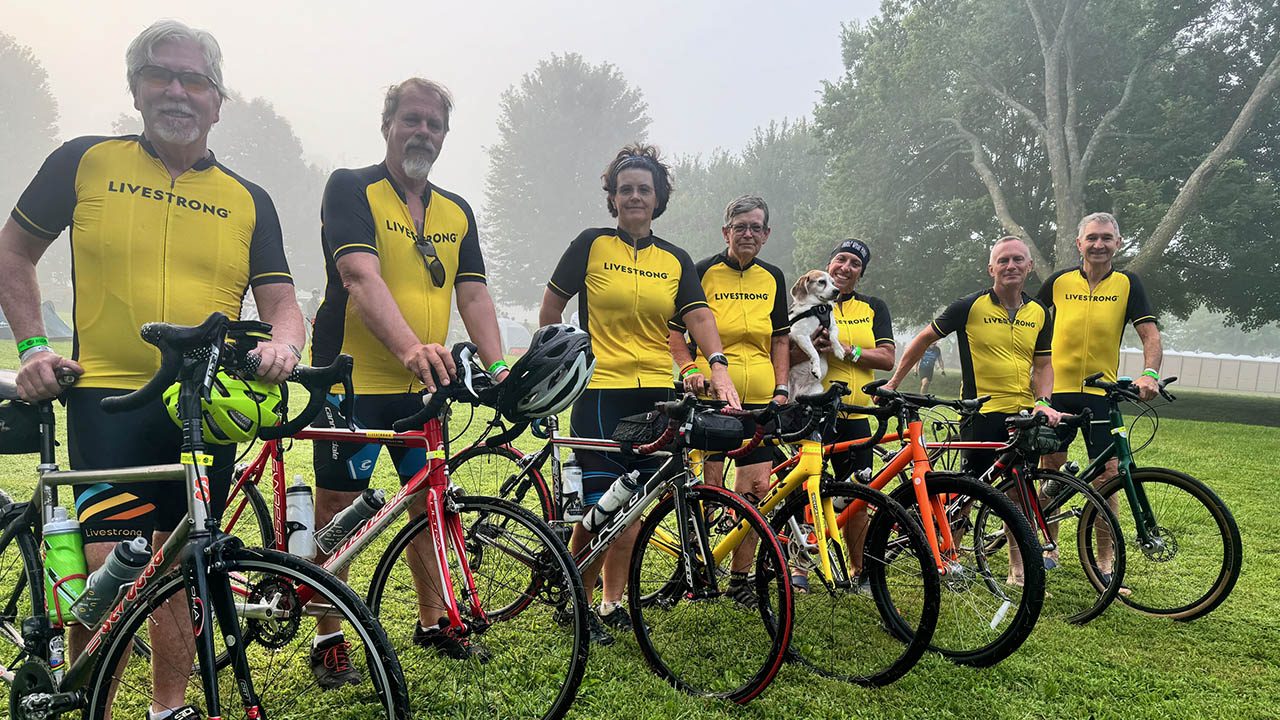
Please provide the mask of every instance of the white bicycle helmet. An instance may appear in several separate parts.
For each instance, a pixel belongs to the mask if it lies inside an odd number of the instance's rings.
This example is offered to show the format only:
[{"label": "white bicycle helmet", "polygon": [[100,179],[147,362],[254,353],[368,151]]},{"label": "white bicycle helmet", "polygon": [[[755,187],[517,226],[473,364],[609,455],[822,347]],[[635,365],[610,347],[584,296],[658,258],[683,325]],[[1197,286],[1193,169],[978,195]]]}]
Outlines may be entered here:
[{"label": "white bicycle helmet", "polygon": [[563,324],[553,324],[542,327],[534,333],[528,352],[514,363],[508,376],[501,385],[502,393],[498,409],[510,422],[523,422],[556,414],[568,407],[585,390],[594,370],[596,361],[588,334],[574,326]]}]

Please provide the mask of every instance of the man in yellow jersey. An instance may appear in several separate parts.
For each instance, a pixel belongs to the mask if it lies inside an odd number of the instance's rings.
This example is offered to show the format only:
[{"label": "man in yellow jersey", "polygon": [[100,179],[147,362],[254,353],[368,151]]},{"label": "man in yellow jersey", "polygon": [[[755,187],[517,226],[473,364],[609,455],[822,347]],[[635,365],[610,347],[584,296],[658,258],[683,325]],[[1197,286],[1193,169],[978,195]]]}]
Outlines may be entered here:
[{"label": "man in yellow jersey", "polygon": [[[142,135],[78,137],[53,151],[20,199],[0,233],[0,301],[19,344],[22,365],[17,379],[22,397],[32,401],[58,395],[57,371],[82,375],[78,385],[66,392],[68,447],[72,469],[100,469],[177,462],[182,436],[160,401],[128,413],[105,415],[98,402],[140,388],[158,368],[158,352],[139,337],[139,326],[151,320],[196,325],[216,310],[236,319],[246,292],[251,289],[262,319],[274,325],[274,339],[259,346],[261,378],[280,383],[297,363],[304,334],[275,209],[265,191],[225,168],[206,146],[225,95],[219,45],[209,33],[166,19],[144,30],[129,46],[126,56],[128,86],[143,122]],[[74,488],[89,571],[99,568],[120,540],[143,536],[159,547],[187,511],[185,494],[170,484],[102,484]],[[35,266],[47,247],[69,226],[74,270],[73,358],[61,358],[45,341]],[[185,609],[156,616],[179,618],[152,628],[154,694],[148,714],[153,720],[181,713],[193,652],[191,625]],[[213,463],[209,472],[215,513],[225,502],[236,446],[210,446]],[[70,636],[74,649],[88,641],[87,632],[75,625]]]},{"label": "man in yellow jersey", "polygon": [[[962,426],[962,438],[972,441],[1005,441],[1009,438],[1004,419],[1025,409],[1046,415],[1051,425],[1056,425],[1060,414],[1049,404],[1054,372],[1051,356],[1052,322],[1047,308],[1024,292],[1025,282],[1033,266],[1027,246],[1017,237],[1007,236],[995,242],[990,252],[988,271],[994,281],[991,289],[971,294],[952,303],[908,344],[897,370],[886,386],[896,389],[930,346],[953,332],[957,333],[962,379],[962,398],[991,395],[979,414],[968,417]],[[979,476],[995,461],[994,453],[987,451],[966,451],[965,472]]]},{"label": "man in yellow jersey", "polygon": [[[1081,256],[1081,266],[1056,272],[1045,281],[1038,295],[1040,302],[1052,310],[1054,318],[1054,379],[1052,401],[1055,408],[1074,415],[1089,407],[1094,420],[1090,430],[1084,433],[1088,455],[1093,459],[1111,444],[1107,420],[1109,410],[1102,390],[1083,386],[1083,378],[1102,371],[1104,381],[1114,382],[1118,374],[1120,344],[1125,326],[1132,323],[1142,344],[1145,370],[1134,381],[1143,400],[1156,396],[1163,349],[1156,319],[1139,278],[1132,272],[1114,269],[1113,258],[1123,243],[1117,221],[1111,214],[1099,212],[1085,216],[1078,225],[1077,247]],[[1042,456],[1042,467],[1059,468],[1066,460],[1066,452],[1075,436],[1075,428],[1061,429],[1062,445],[1057,453]],[[1118,470],[1117,459],[1109,460],[1098,484],[1112,478]]]},{"label": "man in yellow jersey", "polygon": [[[506,375],[494,305],[488,291],[474,214],[464,199],[431,183],[428,178],[448,132],[452,98],[447,89],[433,81],[412,77],[390,88],[385,98],[381,129],[386,142],[385,160],[375,166],[334,171],[327,184],[322,203],[322,235],[328,282],[314,325],[313,348],[315,364],[327,364],[341,352],[353,356],[354,422],[362,428],[386,428],[421,408],[421,394],[457,376],[445,342],[453,299],[486,367],[500,379]],[[367,489],[381,448],[377,444],[315,443],[313,447],[317,486],[315,527],[322,527]],[[488,659],[484,647],[441,631],[437,621],[445,614],[430,533],[421,533],[409,555],[420,602],[414,642],[448,657]],[[427,461],[425,449],[388,448],[402,483],[422,469]],[[320,621],[316,649],[341,655],[345,646],[335,621]],[[339,687],[355,669],[341,661],[342,671],[313,667],[323,686]],[[344,425],[338,414],[343,397],[333,394],[316,424],[323,427]],[[426,508],[419,500],[411,510],[421,514]]]}]

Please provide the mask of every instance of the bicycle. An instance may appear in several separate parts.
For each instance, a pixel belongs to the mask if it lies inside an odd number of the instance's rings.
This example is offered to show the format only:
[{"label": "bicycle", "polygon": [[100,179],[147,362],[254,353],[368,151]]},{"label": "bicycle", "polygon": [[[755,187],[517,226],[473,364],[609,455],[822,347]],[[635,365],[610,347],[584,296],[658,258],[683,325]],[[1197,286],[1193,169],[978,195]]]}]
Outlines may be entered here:
[{"label": "bicycle", "polygon": [[[1141,402],[1133,380],[1122,377],[1113,383],[1102,381],[1100,372],[1085,378],[1085,385],[1104,390],[1109,406],[1108,420],[1114,442],[1074,476],[1081,482],[1094,486],[1105,471],[1108,459],[1118,459],[1119,473],[1096,489],[1113,508],[1130,545],[1125,572],[1125,584],[1131,592],[1118,595],[1120,603],[1148,615],[1187,621],[1204,616],[1222,604],[1232,591],[1242,568],[1242,539],[1233,515],[1222,500],[1204,482],[1173,469],[1137,466],[1120,406],[1121,401]],[[1176,398],[1165,388],[1177,379],[1170,376],[1159,383],[1160,394],[1169,402]]]},{"label": "bicycle", "polygon": [[[203,703],[209,717],[224,717],[231,707],[245,718],[296,717],[296,697],[313,689],[296,677],[310,677],[311,634],[303,629],[318,618],[337,618],[352,647],[349,661],[364,675],[360,685],[343,687],[318,698],[318,704],[355,709],[363,717],[410,718],[407,690],[395,653],[374,617],[350,589],[314,565],[277,551],[247,547],[219,530],[218,519],[210,514],[206,455],[200,411],[217,367],[252,372],[252,365],[224,364],[225,338],[239,329],[269,325],[232,323],[217,312],[196,328],[148,322],[141,337],[161,350],[161,368],[141,390],[102,401],[107,412],[129,410],[152,402],[176,379],[180,383],[179,404],[184,440],[181,464],[94,471],[60,471],[55,464],[54,417],[51,401],[36,403],[40,424],[39,475],[31,501],[7,504],[0,512],[0,572],[16,569],[14,555],[2,554],[14,542],[22,567],[13,585],[5,589],[0,637],[7,651],[0,674],[9,684],[9,717],[36,720],[79,711],[85,718],[141,717],[154,700],[149,647],[158,630],[163,623],[178,629],[188,622],[187,643],[195,664],[183,668],[157,667],[154,672],[169,682],[186,683],[186,701]],[[184,482],[189,514],[93,628],[83,654],[68,666],[63,653],[64,609],[55,595],[52,605],[45,592],[46,568],[40,551],[42,524],[52,517],[60,487],[80,483],[172,481]],[[307,411],[282,426],[261,428],[260,436],[285,433],[306,422],[323,399],[323,390],[350,369],[349,358],[328,368],[296,369],[292,378],[312,388]],[[0,398],[16,399],[16,387],[0,381]],[[315,599],[309,612],[302,611],[302,595]]]},{"label": "bicycle", "polygon": [[[784,659],[792,628],[793,606],[782,550],[763,517],[738,496],[722,488],[701,485],[687,473],[683,451],[699,431],[702,415],[716,410],[708,406],[697,407],[691,395],[683,400],[657,404],[655,420],[665,428],[654,441],[633,446],[620,441],[558,435],[558,420],[554,415],[540,420],[534,434],[548,441],[539,451],[524,457],[507,444],[526,429],[523,423],[507,429],[497,417],[482,432],[479,440],[455,458],[455,472],[473,477],[478,464],[503,495],[530,506],[548,508],[558,532],[567,537],[574,521],[558,519],[563,500],[559,485],[548,489],[540,470],[549,458],[556,478],[560,472],[559,449],[652,454],[672,445],[664,464],[599,527],[589,543],[574,558],[579,568],[593,564],[630,525],[642,522],[630,567],[627,603],[637,641],[648,664],[663,679],[681,691],[745,704],[760,694],[776,676]],[[751,532],[761,539],[749,577],[751,596],[744,604],[729,594],[729,536],[734,547]]]},{"label": "bicycle", "polygon": [[[932,561],[932,571],[940,577],[943,600],[929,648],[958,663],[979,667],[992,666],[1012,654],[1028,638],[1041,612],[1045,593],[1043,564],[1026,563],[1022,578],[1010,576],[1009,544],[993,547],[975,542],[970,535],[980,517],[994,517],[1000,520],[1022,557],[1040,557],[1041,548],[1026,519],[1006,495],[963,473],[933,472],[926,444],[921,409],[945,407],[961,412],[975,412],[987,398],[955,401],[884,389],[885,379],[866,385],[862,390],[882,405],[854,410],[879,420],[870,442],[874,444],[901,442],[901,448],[890,453],[881,469],[866,481],[869,487],[882,491],[897,477],[904,482],[887,495],[908,510],[923,529]],[[867,529],[868,544],[892,531],[888,517],[873,518]],[[888,628],[905,642],[910,640],[914,631],[909,624],[889,616]],[[822,451],[822,457],[867,445],[866,440],[828,444]],[[865,507],[857,500],[836,516],[837,523],[846,524]],[[790,470],[803,460],[798,453],[773,468],[775,476]],[[894,418],[899,430],[889,434],[886,422]]]},{"label": "bicycle", "polygon": [[[441,712],[480,712],[505,717],[562,718],[576,697],[588,661],[588,607],[579,572],[560,539],[540,518],[501,498],[467,494],[450,480],[449,445],[441,420],[451,402],[492,403],[500,388],[472,361],[474,345],[460,343],[452,351],[463,378],[424,398],[423,410],[393,424],[393,430],[304,428],[290,434],[293,440],[368,443],[426,449],[429,461],[379,511],[352,532],[321,566],[335,573],[348,566],[417,502],[426,504],[387,543],[371,576],[366,599],[398,650],[407,675],[425,684],[447,681],[450,692],[441,693],[429,710]],[[269,548],[286,549],[290,532],[285,506],[286,474],[282,440],[269,440],[248,465],[238,470],[229,495],[227,532],[248,525]],[[483,647],[485,656],[464,660],[449,659],[414,638],[429,601],[443,607],[442,632]],[[431,595],[420,579],[437,577],[439,590]],[[260,489],[265,473],[272,502],[270,511]],[[342,415],[353,417],[349,405]]]}]

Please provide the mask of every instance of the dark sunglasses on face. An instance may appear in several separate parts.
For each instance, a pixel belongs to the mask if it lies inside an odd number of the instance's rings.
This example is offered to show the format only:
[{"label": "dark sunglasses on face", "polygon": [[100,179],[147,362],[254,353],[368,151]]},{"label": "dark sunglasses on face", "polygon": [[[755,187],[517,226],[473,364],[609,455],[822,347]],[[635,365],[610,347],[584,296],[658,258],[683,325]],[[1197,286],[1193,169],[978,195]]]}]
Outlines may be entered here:
[{"label": "dark sunglasses on face", "polygon": [[144,65],[135,72],[135,76],[142,82],[150,86],[158,88],[167,87],[176,77],[186,92],[193,93],[205,93],[218,88],[214,80],[206,75],[200,73],[188,71],[173,71],[165,67],[154,65]]},{"label": "dark sunglasses on face", "polygon": [[446,271],[437,253],[434,243],[430,239],[420,236],[415,241],[415,247],[422,256],[434,286],[439,289],[445,285]]}]

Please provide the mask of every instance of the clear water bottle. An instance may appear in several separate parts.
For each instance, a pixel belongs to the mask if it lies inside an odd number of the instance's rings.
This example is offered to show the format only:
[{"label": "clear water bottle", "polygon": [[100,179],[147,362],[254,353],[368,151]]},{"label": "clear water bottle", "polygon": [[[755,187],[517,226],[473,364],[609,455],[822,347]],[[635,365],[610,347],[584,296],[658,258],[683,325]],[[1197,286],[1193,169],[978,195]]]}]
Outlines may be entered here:
[{"label": "clear water bottle", "polygon": [[135,581],[151,558],[147,539],[140,536],[119,543],[108,557],[103,566],[90,575],[86,583],[86,590],[72,607],[72,613],[86,626],[93,627],[98,621],[114,604],[121,591]]},{"label": "clear water bottle", "polygon": [[597,504],[587,511],[583,518],[582,522],[585,529],[590,532],[594,532],[610,518],[639,488],[639,472],[634,470],[618,477],[611,485]]},{"label": "clear water bottle", "polygon": [[56,624],[64,624],[73,620],[69,609],[85,590],[87,570],[80,527],[77,519],[68,517],[67,509],[63,507],[53,507],[52,517],[42,528],[42,546],[45,570],[45,594],[49,620]]},{"label": "clear water bottle", "polygon": [[329,555],[342,544],[344,540],[367,520],[375,515],[385,504],[385,493],[380,489],[366,489],[351,505],[334,516],[330,523],[315,533],[315,542],[321,552]]},{"label": "clear water bottle", "polygon": [[570,451],[565,462],[561,466],[562,519],[568,521],[579,521],[583,516],[582,470],[574,453]]},{"label": "clear water bottle", "polygon": [[316,557],[316,545],[314,533],[314,501],[311,487],[305,483],[301,475],[295,475],[294,482],[286,491],[286,525],[287,549],[290,554],[310,560]]}]

